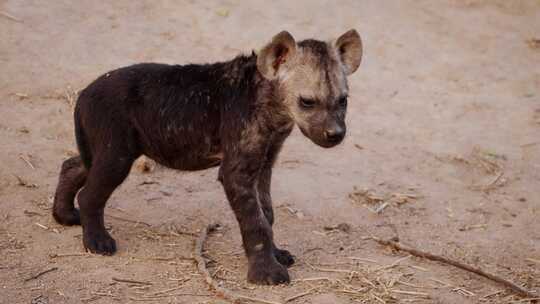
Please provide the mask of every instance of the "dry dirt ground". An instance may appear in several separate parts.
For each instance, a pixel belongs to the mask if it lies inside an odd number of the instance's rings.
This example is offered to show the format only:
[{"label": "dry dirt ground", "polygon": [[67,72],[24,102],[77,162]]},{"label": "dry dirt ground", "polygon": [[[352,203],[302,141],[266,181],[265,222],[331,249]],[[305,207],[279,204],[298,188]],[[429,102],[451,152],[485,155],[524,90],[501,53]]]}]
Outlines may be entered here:
[{"label": "dry dirt ground", "polygon": [[[206,286],[192,259],[196,234],[210,222],[221,222],[222,228],[208,239],[206,256],[215,279],[238,294],[284,303],[497,303],[528,302],[492,282],[456,268],[395,252],[366,238],[371,235],[389,238],[397,236],[404,244],[470,263],[540,293],[540,52],[540,1],[525,1],[249,1],[120,1],[0,1],[0,240],[0,303],[227,303]],[[297,37],[329,39],[355,27],[363,36],[365,51],[361,69],[350,78],[351,93],[347,140],[330,151],[315,146],[296,130],[287,142],[275,169],[273,190],[277,219],[275,240],[298,257],[290,271],[293,281],[289,286],[259,287],[245,283],[246,261],[242,253],[238,229],[216,177],[217,169],[190,173],[177,172],[159,167],[147,174],[136,169],[110,200],[106,212],[107,225],[119,244],[119,252],[110,258],[83,253],[80,227],[61,227],[50,216],[51,200],[61,162],[75,152],[72,115],[72,104],[78,90],[107,70],[142,61],[177,63],[221,61],[260,46],[281,29],[287,29]],[[118,282],[112,278],[142,281],[148,284]],[[37,278],[31,277],[52,268]]]}]

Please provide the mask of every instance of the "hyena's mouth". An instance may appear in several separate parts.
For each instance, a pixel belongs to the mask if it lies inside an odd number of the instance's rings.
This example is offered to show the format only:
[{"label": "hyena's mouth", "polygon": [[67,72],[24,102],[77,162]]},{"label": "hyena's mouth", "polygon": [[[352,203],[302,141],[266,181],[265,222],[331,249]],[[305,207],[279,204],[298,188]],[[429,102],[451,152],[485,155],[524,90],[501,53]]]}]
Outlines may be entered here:
[{"label": "hyena's mouth", "polygon": [[[299,128],[304,136],[308,138],[314,143],[319,146],[325,148],[331,148],[336,146],[340,144],[344,139],[345,138],[345,134],[343,134],[339,136],[327,136],[322,132],[312,133],[307,130],[303,128],[299,127]],[[319,133],[321,134],[316,134]]]},{"label": "hyena's mouth", "polygon": [[314,142],[318,145],[325,148],[330,148],[334,147],[338,145],[342,142],[344,137],[339,138],[341,139],[336,139],[328,140],[328,139],[321,142]]}]

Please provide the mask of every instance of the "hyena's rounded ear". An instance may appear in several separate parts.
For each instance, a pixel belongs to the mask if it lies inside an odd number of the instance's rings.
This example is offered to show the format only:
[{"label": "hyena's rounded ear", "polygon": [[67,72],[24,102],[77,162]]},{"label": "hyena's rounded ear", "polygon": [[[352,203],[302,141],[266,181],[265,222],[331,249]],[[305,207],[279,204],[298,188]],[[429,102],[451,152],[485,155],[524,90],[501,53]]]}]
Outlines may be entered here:
[{"label": "hyena's rounded ear", "polygon": [[342,35],[336,40],[335,39],[334,45],[341,60],[345,67],[345,71],[347,75],[354,73],[358,68],[361,62],[362,54],[363,53],[362,46],[362,42],[359,34],[355,29],[351,29]]},{"label": "hyena's rounded ear", "polygon": [[260,73],[267,79],[276,79],[283,68],[283,65],[293,57],[296,51],[296,42],[290,33],[286,31],[283,31],[273,37],[272,41],[262,48],[258,54],[257,61],[257,67]]}]

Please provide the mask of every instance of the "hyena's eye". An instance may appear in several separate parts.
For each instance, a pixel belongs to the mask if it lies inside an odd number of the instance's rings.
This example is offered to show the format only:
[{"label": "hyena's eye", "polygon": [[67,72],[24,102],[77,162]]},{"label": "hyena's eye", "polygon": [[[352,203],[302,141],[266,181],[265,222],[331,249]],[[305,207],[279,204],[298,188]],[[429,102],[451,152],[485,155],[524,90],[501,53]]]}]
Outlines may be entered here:
[{"label": "hyena's eye", "polygon": [[345,96],[341,97],[338,101],[338,105],[343,108],[345,108],[347,106],[348,100],[347,96]]},{"label": "hyena's eye", "polygon": [[302,97],[300,97],[299,100],[299,104],[302,108],[309,109],[314,108],[317,103],[316,100]]}]

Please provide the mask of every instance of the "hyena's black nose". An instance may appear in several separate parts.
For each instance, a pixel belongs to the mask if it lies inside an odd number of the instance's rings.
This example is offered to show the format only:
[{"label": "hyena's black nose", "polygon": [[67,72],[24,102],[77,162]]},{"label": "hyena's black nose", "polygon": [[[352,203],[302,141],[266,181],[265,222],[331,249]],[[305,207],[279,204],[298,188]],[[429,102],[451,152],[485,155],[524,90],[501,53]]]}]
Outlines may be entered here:
[{"label": "hyena's black nose", "polygon": [[325,131],[325,136],[327,141],[334,143],[338,143],[338,142],[342,141],[345,135],[345,129],[340,127],[334,127],[336,128],[329,129]]}]

